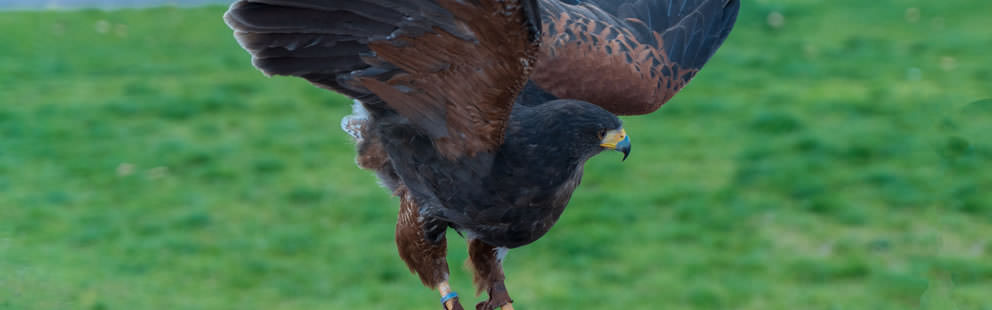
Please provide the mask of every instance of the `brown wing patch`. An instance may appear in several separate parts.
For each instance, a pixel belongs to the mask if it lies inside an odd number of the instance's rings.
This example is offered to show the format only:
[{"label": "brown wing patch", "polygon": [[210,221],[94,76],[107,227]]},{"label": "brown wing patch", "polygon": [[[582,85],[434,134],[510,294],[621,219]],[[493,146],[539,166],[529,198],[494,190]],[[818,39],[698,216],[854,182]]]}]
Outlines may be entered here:
[{"label": "brown wing patch", "polygon": [[630,30],[587,18],[562,12],[545,21],[543,29],[545,43],[535,72],[531,78],[542,88],[558,97],[579,99],[594,103],[614,113],[624,115],[651,113],[670,99],[699,71],[695,68],[681,68],[664,54],[664,41],[658,33],[652,32],[657,42],[657,46],[640,43]]},{"label": "brown wing patch", "polygon": [[559,98],[584,100],[601,106],[614,113],[625,115],[650,113],[669,100],[692,79],[726,39],[733,27],[740,7],[740,0],[579,0],[573,1],[541,0],[542,9],[543,39],[542,53],[532,78],[537,86]]},{"label": "brown wing patch", "polygon": [[337,1],[295,0],[241,0],[232,5],[225,18],[243,47],[253,55],[253,64],[267,74],[299,76],[319,86],[362,100],[372,113],[393,116],[398,112],[402,117],[391,118],[389,124],[410,124],[430,137],[444,157],[453,158],[493,149],[502,143],[504,127],[516,96],[526,82],[538,52],[540,19],[536,0],[359,0]]},{"label": "brown wing patch", "polygon": [[462,29],[475,35],[475,40],[465,40],[435,27],[434,32],[413,36],[403,36],[370,43],[370,48],[380,57],[405,72],[384,81],[372,78],[361,79],[362,84],[433,137],[439,151],[446,157],[451,158],[492,150],[502,144],[504,127],[516,95],[524,85],[537,57],[538,49],[536,29],[529,29],[527,13],[521,7],[523,1],[479,1],[475,4],[451,0],[443,0],[438,3],[452,13]]}]

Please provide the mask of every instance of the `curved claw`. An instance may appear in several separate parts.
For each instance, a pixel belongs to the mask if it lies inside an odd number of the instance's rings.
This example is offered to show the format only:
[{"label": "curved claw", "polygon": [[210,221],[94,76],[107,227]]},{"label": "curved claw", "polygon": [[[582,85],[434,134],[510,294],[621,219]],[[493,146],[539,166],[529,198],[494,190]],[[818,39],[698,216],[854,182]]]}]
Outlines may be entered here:
[{"label": "curved claw", "polygon": [[476,310],[495,310],[499,309],[504,310],[512,310],[514,309],[512,305],[513,300],[506,294],[505,288],[497,291],[490,290],[489,296],[490,298],[488,300],[481,302],[476,305]]},{"label": "curved claw", "polygon": [[492,300],[488,300],[488,301],[479,302],[476,306],[476,310],[514,310],[512,303],[507,303],[501,306],[496,306]]}]

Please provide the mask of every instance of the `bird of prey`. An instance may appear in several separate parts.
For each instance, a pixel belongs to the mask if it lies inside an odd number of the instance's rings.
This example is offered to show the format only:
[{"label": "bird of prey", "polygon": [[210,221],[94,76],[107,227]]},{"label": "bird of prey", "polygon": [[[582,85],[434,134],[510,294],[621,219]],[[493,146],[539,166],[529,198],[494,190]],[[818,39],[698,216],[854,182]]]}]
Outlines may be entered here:
[{"label": "bird of prey", "polygon": [[445,233],[450,227],[466,238],[477,294],[486,291],[489,299],[477,304],[477,309],[512,309],[512,301],[505,286],[502,262],[508,250],[534,242],[549,230],[562,213],[581,178],[585,161],[605,150],[621,151],[626,160],[632,145],[617,115],[638,115],[655,111],[691,80],[727,37],[737,18],[740,0],[241,0],[233,4],[224,17],[239,43],[251,54],[253,65],[268,75],[299,76],[320,87],[354,98],[353,113],[342,120],[342,128],[356,139],[357,165],[373,172],[400,201],[395,240],[400,257],[425,285],[440,292],[444,309],[463,309],[449,284]]}]

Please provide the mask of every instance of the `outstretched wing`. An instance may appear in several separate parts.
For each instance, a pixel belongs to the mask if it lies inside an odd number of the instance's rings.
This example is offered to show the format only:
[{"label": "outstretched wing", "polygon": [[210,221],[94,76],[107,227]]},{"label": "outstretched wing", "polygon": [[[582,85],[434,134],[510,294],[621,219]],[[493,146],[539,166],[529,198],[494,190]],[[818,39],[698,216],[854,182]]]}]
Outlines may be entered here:
[{"label": "outstretched wing", "polygon": [[430,136],[441,153],[450,158],[494,149],[502,143],[504,129],[515,97],[526,82],[539,51],[540,29],[537,0],[359,0],[337,1],[313,0],[242,0],[233,4],[225,18],[241,45],[252,54],[254,65],[268,75],[286,75],[302,77],[319,86],[371,103],[384,102],[387,108],[403,116]]},{"label": "outstretched wing", "polygon": [[542,0],[543,42],[542,53],[532,78],[538,86],[557,97],[584,100],[601,106],[614,113],[623,115],[646,114],[654,111],[670,99],[691,80],[727,37],[736,20],[741,0]]}]

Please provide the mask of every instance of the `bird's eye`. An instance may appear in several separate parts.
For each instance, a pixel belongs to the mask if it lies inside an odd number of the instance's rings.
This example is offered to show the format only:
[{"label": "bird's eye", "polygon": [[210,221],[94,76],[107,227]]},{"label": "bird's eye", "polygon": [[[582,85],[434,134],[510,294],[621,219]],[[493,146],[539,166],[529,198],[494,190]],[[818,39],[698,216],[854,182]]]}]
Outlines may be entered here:
[{"label": "bird's eye", "polygon": [[598,134],[598,135],[601,140],[604,139],[607,133],[607,130],[605,129],[601,129]]}]

